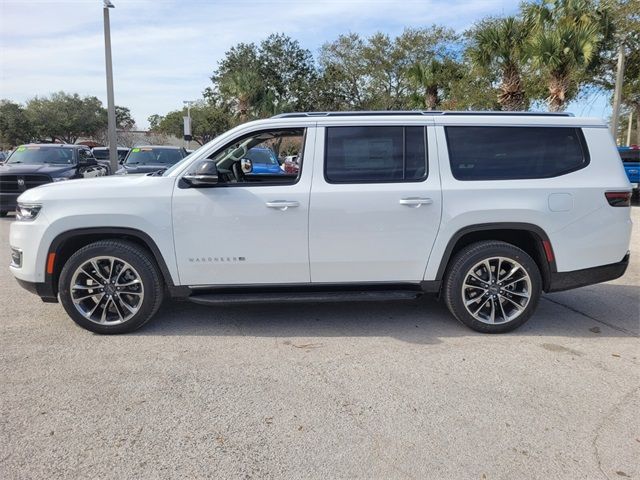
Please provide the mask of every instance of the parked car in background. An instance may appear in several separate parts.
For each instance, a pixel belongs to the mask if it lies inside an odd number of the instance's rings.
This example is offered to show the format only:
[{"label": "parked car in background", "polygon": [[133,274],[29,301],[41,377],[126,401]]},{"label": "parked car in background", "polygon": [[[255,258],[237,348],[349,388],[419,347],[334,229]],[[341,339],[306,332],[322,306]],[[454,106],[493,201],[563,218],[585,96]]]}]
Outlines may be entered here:
[{"label": "parked car in background", "polygon": [[286,156],[282,165],[284,170],[285,174],[297,174],[300,168],[299,159],[299,155],[289,155],[291,156]]},{"label": "parked car in background", "polygon": [[134,147],[130,150],[127,155],[116,175],[137,174],[143,174],[165,170],[178,162],[187,155],[186,149],[181,147],[165,146],[149,146]]},{"label": "parked car in background", "polygon": [[[109,147],[94,147],[92,150],[93,155],[100,164],[106,166],[108,169],[108,174],[112,174],[109,159]],[[118,162],[121,163],[124,161],[130,149],[122,147],[118,147],[117,150],[118,158]]]},{"label": "parked car in background", "polygon": [[632,146],[621,147],[617,147],[624,166],[625,171],[629,180],[632,185],[634,195],[639,195],[640,173],[640,145],[630,145]]},{"label": "parked car in background", "polygon": [[280,165],[278,158],[274,151],[270,148],[266,147],[252,147],[247,150],[241,162],[242,169],[245,174],[258,175],[282,175],[284,172]]},{"label": "parked car in background", "polygon": [[17,147],[11,154],[5,163],[0,166],[0,216],[4,216],[10,211],[16,210],[18,196],[30,188],[49,183],[79,178],[101,177],[107,175],[107,169],[99,164],[88,147],[80,145],[58,144],[29,144]]}]

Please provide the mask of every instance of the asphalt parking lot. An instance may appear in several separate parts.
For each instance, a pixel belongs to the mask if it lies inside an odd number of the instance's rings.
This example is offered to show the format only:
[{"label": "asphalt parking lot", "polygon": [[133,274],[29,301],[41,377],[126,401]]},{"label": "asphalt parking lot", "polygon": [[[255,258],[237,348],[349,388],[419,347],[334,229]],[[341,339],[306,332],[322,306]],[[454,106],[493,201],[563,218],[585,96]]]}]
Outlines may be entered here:
[{"label": "asphalt parking lot", "polygon": [[[632,263],[626,275],[614,282],[543,297],[537,314],[521,329],[508,335],[488,336],[471,332],[451,318],[443,305],[431,298],[406,303],[278,305],[213,308],[169,301],[153,321],[134,335],[102,337],[77,328],[58,305],[45,303],[19,288],[4,265],[0,271],[0,478],[278,478],[553,479],[557,478],[604,479],[640,478],[640,230],[640,208],[633,207]],[[9,218],[0,219],[0,260],[7,265]]]}]

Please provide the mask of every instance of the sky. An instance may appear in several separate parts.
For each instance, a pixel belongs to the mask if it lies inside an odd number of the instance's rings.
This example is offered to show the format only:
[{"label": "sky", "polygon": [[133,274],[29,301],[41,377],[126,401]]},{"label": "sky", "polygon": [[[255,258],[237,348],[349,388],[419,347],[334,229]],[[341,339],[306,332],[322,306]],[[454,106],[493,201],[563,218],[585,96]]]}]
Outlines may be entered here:
[{"label": "sky", "polygon": [[[259,42],[272,33],[284,33],[297,40],[316,56],[323,43],[335,39],[339,34],[353,32],[366,36],[380,30],[394,37],[406,27],[422,27],[439,24],[461,32],[484,16],[513,14],[517,11],[518,0],[315,0],[154,0],[111,0],[116,7],[110,10],[113,65],[116,104],[129,107],[139,128],[148,127],[147,118],[154,113],[163,114],[183,107],[183,101],[199,99],[219,61],[230,47],[240,42]],[[0,0],[0,97],[23,103],[34,96],[44,96],[59,90],[98,97],[106,105],[106,91],[102,0]],[[606,118],[610,113],[609,96],[596,93],[569,105],[568,110],[576,114]]]}]

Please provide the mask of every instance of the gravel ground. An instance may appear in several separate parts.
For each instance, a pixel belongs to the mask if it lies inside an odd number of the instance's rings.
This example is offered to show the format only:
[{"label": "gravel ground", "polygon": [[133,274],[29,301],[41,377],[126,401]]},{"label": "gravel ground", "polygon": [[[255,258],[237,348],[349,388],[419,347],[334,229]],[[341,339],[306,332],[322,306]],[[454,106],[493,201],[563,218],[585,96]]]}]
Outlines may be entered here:
[{"label": "gravel ground", "polygon": [[[45,303],[20,289],[4,266],[0,272],[0,478],[169,478],[278,478],[553,479],[558,478],[609,479],[640,478],[640,312],[640,235],[636,226],[632,246],[632,263],[625,277],[613,282],[543,297],[537,314],[520,330],[500,337],[476,334],[451,319],[444,306],[430,297],[408,303],[366,304],[328,304],[209,307],[168,301],[154,320],[135,335],[100,337],[76,327],[58,305]],[[7,264],[9,219],[0,219],[0,259]],[[633,208],[634,222],[640,224],[640,208]]]}]

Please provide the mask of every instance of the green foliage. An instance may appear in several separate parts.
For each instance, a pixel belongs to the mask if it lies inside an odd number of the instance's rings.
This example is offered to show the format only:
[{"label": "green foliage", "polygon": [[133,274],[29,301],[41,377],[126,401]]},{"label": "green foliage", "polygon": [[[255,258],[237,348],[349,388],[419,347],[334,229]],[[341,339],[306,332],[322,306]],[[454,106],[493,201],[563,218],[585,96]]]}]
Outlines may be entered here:
[{"label": "green foliage", "polygon": [[129,108],[115,105],[115,109],[116,121],[116,125],[117,129],[126,130],[131,130],[135,128],[135,122],[132,116]]},{"label": "green foliage", "polygon": [[[190,112],[192,120],[192,136],[195,141],[201,145],[208,142],[225,131],[231,128],[233,119],[231,113],[221,106],[207,103],[203,101],[191,107]],[[186,109],[171,111],[163,117],[156,115],[152,116],[154,125],[151,130],[156,133],[160,133],[169,135],[173,135],[179,138],[183,136],[183,117],[187,115]],[[151,116],[149,120],[151,122]]]},{"label": "green foliage", "polygon": [[470,41],[467,51],[467,56],[480,75],[487,75],[497,79],[498,87],[498,102],[503,110],[515,111],[526,109],[530,102],[525,90],[525,83],[523,79],[523,72],[525,68],[525,59],[524,46],[530,31],[530,23],[511,17],[501,18],[491,18],[483,20],[474,26],[467,34]]},{"label": "green foliage", "polygon": [[435,110],[440,108],[442,101],[449,97],[454,84],[464,78],[464,72],[462,64],[459,63],[448,57],[441,60],[434,58],[426,63],[416,63],[407,70],[407,76],[415,90],[412,97],[415,108],[425,108],[429,110]]},{"label": "green foliage", "polygon": [[36,138],[69,143],[75,143],[78,138],[82,136],[91,137],[107,126],[107,113],[99,99],[90,96],[81,97],[77,94],[68,94],[64,92],[52,93],[49,97],[35,97],[27,102],[25,113],[31,124]]},{"label": "green foliage", "polygon": [[30,142],[32,135],[32,126],[26,115],[23,107],[19,104],[6,100],[0,100],[0,149],[7,149],[12,148],[20,144]]},{"label": "green foliage", "polygon": [[525,4],[523,11],[527,20],[531,25],[531,31],[526,46],[527,54],[538,74],[545,79],[549,93],[548,102],[550,110],[555,111],[562,110],[569,101],[576,97],[581,86],[593,79],[598,67],[602,63],[601,52],[611,41],[614,30],[609,9],[604,3],[598,3],[593,0],[549,0],[543,3]]}]

